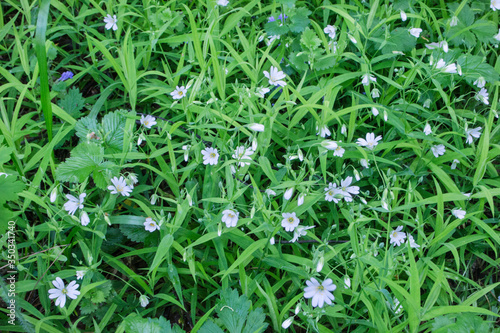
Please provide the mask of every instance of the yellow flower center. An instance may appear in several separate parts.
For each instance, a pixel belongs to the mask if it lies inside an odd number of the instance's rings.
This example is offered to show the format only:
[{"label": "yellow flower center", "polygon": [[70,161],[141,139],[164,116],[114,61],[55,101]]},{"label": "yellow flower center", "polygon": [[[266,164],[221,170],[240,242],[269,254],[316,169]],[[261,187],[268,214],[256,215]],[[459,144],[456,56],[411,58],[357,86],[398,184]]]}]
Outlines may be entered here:
[{"label": "yellow flower center", "polygon": [[228,216],[229,218],[233,218],[234,216],[234,215],[229,213]]},{"label": "yellow flower center", "polygon": [[293,217],[289,217],[288,220],[290,224],[294,223],[294,218]]},{"label": "yellow flower center", "polygon": [[216,156],[215,153],[210,153],[210,157],[213,158],[217,157]]},{"label": "yellow flower center", "polygon": [[321,292],[324,290],[324,287],[321,285],[317,287],[317,290]]},{"label": "yellow flower center", "polygon": [[392,235],[393,237],[397,237],[398,236],[398,232],[396,231],[394,231]]},{"label": "yellow flower center", "polygon": [[328,194],[328,195],[333,196],[333,191],[329,191]]},{"label": "yellow flower center", "polygon": [[152,221],[149,225],[152,227],[156,226],[155,225],[154,221],[153,223]]},{"label": "yellow flower center", "polygon": [[67,294],[67,290],[68,289],[64,288],[60,291],[64,294]]},{"label": "yellow flower center", "polygon": [[149,125],[149,121],[145,121],[144,124],[145,126]]},{"label": "yellow flower center", "polygon": [[178,91],[178,95],[181,96],[183,95],[183,92],[182,91]]},{"label": "yellow flower center", "polygon": [[124,188],[120,186],[116,186],[116,190],[119,192],[121,192],[125,189]]}]

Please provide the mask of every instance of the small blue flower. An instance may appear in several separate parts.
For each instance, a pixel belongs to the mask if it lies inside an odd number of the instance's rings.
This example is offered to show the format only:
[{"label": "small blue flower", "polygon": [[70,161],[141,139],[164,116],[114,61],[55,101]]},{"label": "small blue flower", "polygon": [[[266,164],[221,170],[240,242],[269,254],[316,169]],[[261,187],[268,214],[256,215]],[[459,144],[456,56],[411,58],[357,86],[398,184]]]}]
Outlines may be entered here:
[{"label": "small blue flower", "polygon": [[283,19],[283,15],[281,13],[278,17],[278,20],[284,21],[282,20],[287,19],[289,17],[286,15],[284,15],[284,19]]},{"label": "small blue flower", "polygon": [[64,81],[68,79],[72,79],[74,75],[71,71],[67,71],[63,73],[62,73],[60,78],[56,81]]},{"label": "small blue flower", "polygon": [[268,19],[268,22],[274,22],[275,20],[276,19],[272,16],[271,15]]}]

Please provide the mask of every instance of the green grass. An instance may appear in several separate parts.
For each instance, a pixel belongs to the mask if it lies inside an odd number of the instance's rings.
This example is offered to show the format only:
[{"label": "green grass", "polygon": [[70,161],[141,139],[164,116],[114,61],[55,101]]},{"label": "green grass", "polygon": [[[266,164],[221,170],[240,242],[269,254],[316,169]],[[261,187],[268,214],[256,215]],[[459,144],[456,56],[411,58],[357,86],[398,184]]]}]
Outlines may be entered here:
[{"label": "green grass", "polygon": [[[434,1],[230,1],[226,7],[214,1],[92,0],[50,1],[6,0],[0,6],[0,173],[0,200],[1,294],[0,332],[160,332],[338,332],[498,332],[500,282],[498,273],[500,240],[498,229],[500,129],[498,122],[498,14],[487,0],[454,2]],[[334,281],[333,303],[319,308],[303,295],[309,279]],[[77,298],[58,308],[48,294],[56,277],[79,283]],[[311,227],[295,243],[282,225],[283,213],[294,213],[303,227]],[[107,186],[118,186],[114,177],[137,178],[131,196],[112,194]],[[265,75],[273,66],[284,73],[286,85],[275,87]],[[372,150],[357,143],[369,133],[382,137]],[[16,253],[9,252],[8,221],[15,221]],[[328,198],[329,184],[360,187]],[[203,149],[217,148],[218,164],[204,164]],[[227,209],[239,214],[236,228],[226,226]],[[407,240],[395,247],[393,232],[400,225]],[[233,156],[238,147],[252,150],[249,159],[239,160]],[[86,193],[82,209],[65,196]],[[13,326],[6,305],[13,299],[18,306]],[[105,29],[107,15],[117,15],[117,30]],[[8,276],[16,270],[15,296],[9,294]],[[157,124],[148,129],[139,120],[146,115],[154,116]],[[177,100],[171,96],[178,86],[187,88],[187,95]],[[480,99],[480,77],[489,96],[487,105]],[[146,231],[144,223],[150,216],[159,230]],[[335,39],[323,31],[328,24],[336,27]],[[332,133],[324,139],[317,134],[323,125]],[[252,131],[249,124],[264,124],[264,132]],[[409,34],[410,27],[423,29],[418,38]],[[67,81],[57,80],[68,70],[75,75]],[[332,144],[334,140],[345,152],[327,150]],[[442,144],[445,154],[436,156],[432,149]],[[455,217],[456,208],[467,212],[464,218]],[[286,330],[281,324],[293,316],[293,322]],[[420,248],[410,248],[410,234]],[[481,126],[479,136],[467,131]],[[287,200],[284,193],[293,187],[293,195]],[[82,224],[83,210],[91,220]],[[85,271],[83,279],[77,280],[77,271]],[[375,78],[363,85],[365,75]],[[423,133],[428,123],[433,133]]]}]

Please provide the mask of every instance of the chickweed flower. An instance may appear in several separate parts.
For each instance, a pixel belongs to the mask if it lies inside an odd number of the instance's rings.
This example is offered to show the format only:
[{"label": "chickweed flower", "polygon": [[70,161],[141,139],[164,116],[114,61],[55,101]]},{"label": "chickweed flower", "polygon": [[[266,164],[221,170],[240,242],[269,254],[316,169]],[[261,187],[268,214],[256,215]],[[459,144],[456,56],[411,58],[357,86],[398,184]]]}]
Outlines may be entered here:
[{"label": "chickweed flower", "polygon": [[436,158],[442,155],[444,155],[445,151],[446,150],[444,145],[442,144],[438,145],[435,145],[431,147],[431,150],[434,155]]},{"label": "chickweed flower", "polygon": [[488,105],[489,105],[489,95],[486,89],[484,88],[483,88],[478,92],[476,93],[475,98],[476,100],[480,101],[485,104]]},{"label": "chickweed flower", "polygon": [[376,117],[379,113],[378,109],[374,107],[372,107],[372,112],[373,116],[374,116]]},{"label": "chickweed flower", "polygon": [[81,193],[78,199],[72,195],[68,194],[67,193],[66,198],[69,200],[64,204],[64,208],[70,215],[74,215],[77,209],[83,209],[84,207],[83,203],[85,196],[86,198],[86,193]]},{"label": "chickweed flower", "polygon": [[172,97],[172,98],[177,100],[182,98],[186,96],[187,92],[187,88],[184,86],[178,87],[180,86],[176,86],[176,89],[172,92],[170,93]]},{"label": "chickweed flower", "polygon": [[344,278],[344,285],[345,289],[349,289],[351,286],[351,281],[349,277],[349,276],[346,275]]},{"label": "chickweed flower", "polygon": [[376,88],[372,90],[371,93],[372,98],[376,98],[380,97],[380,91]]},{"label": "chickweed flower", "polygon": [[492,37],[498,41],[500,41],[500,28],[498,34],[497,34]]},{"label": "chickweed flower", "polygon": [[139,298],[140,304],[142,307],[146,307],[149,303],[148,297],[145,295],[141,295]]},{"label": "chickweed flower", "polygon": [[283,219],[281,223],[282,227],[284,227],[286,231],[291,232],[297,227],[300,222],[300,221],[297,217],[295,212],[291,212],[293,213],[283,213],[282,215]]},{"label": "chickweed flower", "polygon": [[108,186],[108,190],[110,190],[112,195],[113,194],[120,194],[123,196],[130,196],[131,191],[132,193],[132,187],[128,186],[123,176],[120,176],[120,178],[116,177],[112,177],[111,181],[113,185]]},{"label": "chickweed flower", "polygon": [[407,242],[409,242],[410,247],[413,248],[417,249],[418,252],[420,247],[420,246],[421,245],[417,244],[412,235],[408,234],[408,237]]},{"label": "chickweed flower", "polygon": [[450,20],[450,27],[457,26],[458,22],[458,18],[457,16],[453,16]]},{"label": "chickweed flower", "polygon": [[257,94],[260,98],[264,98],[266,93],[267,94],[270,90],[270,89],[266,87],[261,87],[256,90],[256,96]]},{"label": "chickweed flower", "polygon": [[403,226],[399,226],[395,229],[397,230],[392,230],[390,234],[390,244],[394,245],[395,246],[399,246],[403,243],[406,238],[407,237],[405,233],[401,231],[403,228]]},{"label": "chickweed flower", "polygon": [[374,133],[367,133],[366,135],[366,139],[360,138],[357,140],[357,144],[360,146],[362,146],[366,147],[371,150],[372,150],[378,145],[378,141],[381,140],[382,140],[382,136],[377,136],[376,138]]},{"label": "chickweed flower", "polygon": [[107,15],[104,19],[105,24],[106,22],[105,29],[109,30],[112,29],[115,31],[118,29],[117,24],[117,19],[116,15],[110,16],[112,15],[108,14]]},{"label": "chickweed flower", "polygon": [[82,211],[80,221],[83,226],[87,226],[90,222],[90,219],[88,215],[85,211]]},{"label": "chickweed flower", "polygon": [[304,202],[304,200],[306,196],[306,194],[302,193],[300,195],[299,193],[297,204],[297,206],[301,206]]},{"label": "chickweed flower", "polygon": [[411,28],[410,30],[409,28],[409,33],[413,36],[417,38],[419,38],[420,34],[422,31],[422,29],[420,28]]},{"label": "chickweed flower", "polygon": [[485,78],[481,76],[478,79],[473,82],[473,84],[477,86],[479,88],[484,88],[484,87],[486,83]]},{"label": "chickweed flower", "polygon": [[490,5],[490,7],[493,11],[500,10],[500,0],[491,0]]},{"label": "chickweed flower", "polygon": [[291,317],[287,318],[284,322],[283,320],[282,327],[283,329],[287,329],[293,322],[293,317]]},{"label": "chickweed flower", "polygon": [[262,124],[254,123],[250,124],[248,126],[249,130],[250,129],[257,132],[264,132],[265,128],[266,127]]},{"label": "chickweed flower", "polygon": [[331,132],[326,125],[324,125],[320,127],[317,124],[316,129],[317,132],[316,135],[318,135],[323,138],[324,138],[331,135]]},{"label": "chickweed flower", "polygon": [[269,79],[269,84],[276,86],[280,86],[282,87],[286,86],[286,82],[282,80],[287,76],[283,73],[284,72],[277,70],[279,69],[271,65],[270,72],[265,71],[263,72],[265,76],[265,77]]},{"label": "chickweed flower", "polygon": [[334,285],[332,279],[327,279],[321,284],[314,278],[312,278],[306,282],[307,288],[306,286],[304,290],[304,298],[312,298],[312,307],[318,307],[322,308],[325,302],[330,305],[335,298],[331,292],[336,289],[336,285]]},{"label": "chickweed flower", "polygon": [[407,20],[407,16],[405,12],[402,10],[400,12],[401,19],[403,22]]},{"label": "chickweed flower", "polygon": [[212,165],[216,165],[218,162],[219,155],[217,149],[210,147],[208,147],[201,151],[201,152],[203,156],[203,164],[205,165],[209,164]]},{"label": "chickweed flower", "polygon": [[457,68],[456,64],[452,64],[446,65],[446,63],[443,59],[439,59],[436,65],[436,69],[442,69],[443,72],[448,73],[457,73]]},{"label": "chickweed flower", "polygon": [[160,229],[159,225],[150,217],[148,217],[144,223],[143,222],[146,231],[153,232]]},{"label": "chickweed flower", "polygon": [[423,131],[425,135],[428,135],[432,133],[432,130],[430,125],[428,124],[430,123],[426,123],[426,124]]},{"label": "chickweed flower", "polygon": [[364,159],[360,159],[360,165],[364,167],[365,168],[369,168],[370,165],[368,160]]},{"label": "chickweed flower", "polygon": [[291,241],[292,243],[296,242],[299,238],[306,235],[307,234],[307,230],[314,228],[316,226],[307,226],[309,227],[301,226],[297,226],[294,231],[293,237]]},{"label": "chickweed flower", "polygon": [[227,0],[218,0],[217,3],[217,5],[224,7],[228,5],[229,3],[229,1]]},{"label": "chickweed flower", "polygon": [[56,299],[55,304],[57,306],[64,307],[66,300],[66,296],[72,299],[76,299],[80,292],[77,290],[79,286],[75,281],[70,282],[67,287],[61,278],[57,277],[52,283],[56,289],[49,289],[48,291],[50,299]]},{"label": "chickweed flower", "polygon": [[265,192],[269,197],[277,195],[276,194],[276,192],[274,190],[270,189],[266,189]]},{"label": "chickweed flower", "polygon": [[236,227],[239,217],[239,212],[236,212],[228,209],[223,211],[222,222],[226,223],[227,228],[232,227]]},{"label": "chickweed flower", "polygon": [[465,217],[466,213],[466,211],[459,208],[456,208],[452,210],[452,215],[453,215],[458,219],[463,219]]},{"label": "chickweed flower", "polygon": [[238,146],[235,151],[235,152],[232,156],[233,158],[237,160],[240,167],[244,167],[246,165],[250,165],[250,161],[252,161],[252,158],[250,156],[254,154],[253,150],[249,148],[244,149],[246,148],[243,146]]},{"label": "chickweed flower", "polygon": [[357,186],[350,186],[351,183],[353,178],[349,176],[345,179],[341,181],[341,184],[339,188],[341,194],[343,195],[346,202],[351,202],[352,198],[351,194],[355,195],[359,194],[359,187]]},{"label": "chickweed flower", "polygon": [[50,202],[53,203],[56,201],[57,197],[57,186],[53,188],[50,195]]},{"label": "chickweed flower", "polygon": [[456,169],[458,163],[459,165],[460,163],[461,162],[457,159],[454,159],[452,162],[451,167],[452,170]]},{"label": "chickweed flower", "polygon": [[284,194],[284,199],[289,201],[292,196],[294,192],[294,187],[290,187],[292,188],[287,189]]},{"label": "chickweed flower", "polygon": [[328,140],[324,140],[320,145],[329,150],[336,150],[338,147],[338,145],[336,141]]},{"label": "chickweed flower", "polygon": [[147,115],[146,117],[143,115],[141,115],[140,123],[146,128],[150,129],[152,126],[157,124],[156,120],[155,120],[156,118],[150,115]]},{"label": "chickweed flower", "polygon": [[337,189],[337,184],[333,183],[329,183],[329,185],[328,187],[324,189],[325,193],[325,200],[329,202],[333,201],[334,203],[338,203],[339,199],[339,195],[343,193],[342,192],[338,187]]},{"label": "chickweed flower", "polygon": [[324,29],[325,34],[328,34],[329,37],[333,39],[335,39],[336,35],[336,31],[337,29],[336,27],[331,25],[327,25]]},{"label": "chickweed flower", "polygon": [[83,279],[84,276],[86,272],[87,271],[81,270],[77,271],[76,270],[76,274],[77,280]]},{"label": "chickweed flower", "polygon": [[370,81],[374,82],[378,81],[375,79],[377,78],[367,73],[362,76],[362,83],[364,86],[368,86],[370,83]]},{"label": "chickweed flower", "polygon": [[482,127],[476,127],[478,128],[468,129],[466,132],[467,137],[466,142],[467,144],[471,144],[472,143],[474,139],[472,138],[478,138],[481,136],[481,132]]}]

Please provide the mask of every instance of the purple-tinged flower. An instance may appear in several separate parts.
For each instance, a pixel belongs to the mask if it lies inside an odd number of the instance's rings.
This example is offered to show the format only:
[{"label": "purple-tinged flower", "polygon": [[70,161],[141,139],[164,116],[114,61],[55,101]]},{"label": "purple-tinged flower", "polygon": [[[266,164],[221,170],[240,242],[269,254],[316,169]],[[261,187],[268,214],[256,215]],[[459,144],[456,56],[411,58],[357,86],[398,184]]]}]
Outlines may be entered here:
[{"label": "purple-tinged flower", "polygon": [[288,18],[287,14],[286,16],[285,14],[283,19],[283,14],[281,14],[278,16],[278,20],[281,20],[282,22]]},{"label": "purple-tinged flower", "polygon": [[275,20],[276,19],[272,16],[271,15],[268,19],[268,22],[274,22]]},{"label": "purple-tinged flower", "polygon": [[68,79],[72,79],[74,75],[71,71],[66,71],[61,74],[61,77],[56,81],[64,81]]}]

